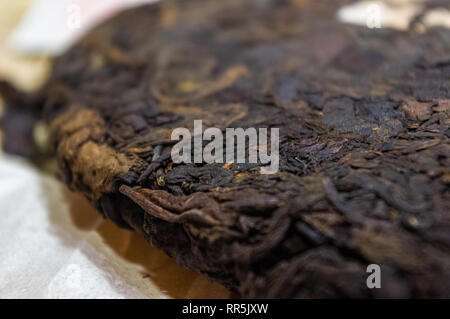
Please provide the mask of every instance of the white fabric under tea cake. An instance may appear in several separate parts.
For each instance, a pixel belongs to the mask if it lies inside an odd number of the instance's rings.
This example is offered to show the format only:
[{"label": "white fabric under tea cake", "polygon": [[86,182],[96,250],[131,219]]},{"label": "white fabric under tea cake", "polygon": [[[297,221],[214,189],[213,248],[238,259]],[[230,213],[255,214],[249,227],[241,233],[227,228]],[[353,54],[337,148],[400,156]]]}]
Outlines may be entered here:
[{"label": "white fabric under tea cake", "polygon": [[62,53],[77,39],[95,25],[110,17],[121,10],[135,6],[158,1],[159,0],[50,0],[35,0],[10,38],[10,44],[16,51],[32,54],[36,54],[57,55]]}]

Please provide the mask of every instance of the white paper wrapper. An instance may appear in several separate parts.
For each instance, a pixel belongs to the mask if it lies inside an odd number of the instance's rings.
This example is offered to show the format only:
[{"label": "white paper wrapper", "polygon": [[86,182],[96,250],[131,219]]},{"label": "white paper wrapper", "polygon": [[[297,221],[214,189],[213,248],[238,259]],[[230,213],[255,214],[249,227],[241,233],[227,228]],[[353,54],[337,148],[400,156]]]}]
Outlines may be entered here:
[{"label": "white paper wrapper", "polygon": [[21,160],[0,154],[0,298],[193,298],[218,298],[229,297],[229,292],[220,285],[209,282],[205,277],[177,266],[174,261],[160,251],[146,243],[142,237],[132,232],[120,229],[108,221],[104,220],[81,196],[71,193],[55,179],[45,175]]},{"label": "white paper wrapper", "polygon": [[[209,282],[205,277],[182,268],[162,252],[148,244],[139,234],[120,229],[111,222],[102,218],[81,195],[71,193],[53,177],[45,175],[21,159],[4,155],[0,153],[0,298],[229,298],[229,292],[222,286]],[[29,8],[10,39],[22,52],[44,53],[49,52],[53,53],[60,52],[77,37],[94,25],[124,7],[154,0],[135,0],[131,1],[115,0],[76,0],[82,10],[80,29],[74,29],[72,33],[58,33],[58,29],[65,29],[67,16],[64,6],[70,2],[63,0],[36,0]],[[35,59],[28,60],[5,47],[4,41],[30,0],[0,0],[0,77],[14,82],[24,88],[35,88],[46,79],[46,68],[43,61]],[[0,115],[2,109],[0,99]]]},{"label": "white paper wrapper", "polygon": [[13,49],[21,52],[33,54],[57,55],[62,53],[77,39],[95,25],[110,17],[121,10],[146,3],[156,2],[159,0],[45,0],[35,0],[12,35],[9,42]]}]

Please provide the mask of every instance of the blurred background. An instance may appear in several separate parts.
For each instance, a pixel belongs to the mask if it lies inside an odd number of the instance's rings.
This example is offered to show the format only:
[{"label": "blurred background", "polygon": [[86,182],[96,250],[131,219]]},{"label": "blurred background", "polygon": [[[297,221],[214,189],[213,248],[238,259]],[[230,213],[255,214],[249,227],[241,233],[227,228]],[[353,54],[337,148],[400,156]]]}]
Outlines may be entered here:
[{"label": "blurred background", "polygon": [[49,68],[49,59],[43,56],[35,55],[25,55],[13,50],[7,41],[23,15],[30,6],[32,0],[0,0],[0,78],[14,82],[17,86],[27,90],[31,90],[35,89],[41,85]]},{"label": "blurred background", "polygon": [[[51,167],[44,173],[23,159],[0,152],[0,273],[0,298],[227,298],[230,294],[227,289],[210,281],[203,276],[180,267],[163,253],[150,245],[139,235],[119,228],[109,221],[103,219],[82,196],[72,193],[55,178]],[[88,16],[84,17],[85,27],[71,28],[64,25],[71,14],[78,15],[70,7],[57,5],[65,0],[0,0],[0,79],[9,81],[24,91],[34,91],[44,83],[50,69],[51,56],[60,52],[90,26],[113,14],[125,4],[120,1],[76,1]],[[125,5],[134,5],[143,1],[126,1]],[[2,111],[2,103],[0,98],[0,115]],[[96,2],[94,7],[88,5]]]}]

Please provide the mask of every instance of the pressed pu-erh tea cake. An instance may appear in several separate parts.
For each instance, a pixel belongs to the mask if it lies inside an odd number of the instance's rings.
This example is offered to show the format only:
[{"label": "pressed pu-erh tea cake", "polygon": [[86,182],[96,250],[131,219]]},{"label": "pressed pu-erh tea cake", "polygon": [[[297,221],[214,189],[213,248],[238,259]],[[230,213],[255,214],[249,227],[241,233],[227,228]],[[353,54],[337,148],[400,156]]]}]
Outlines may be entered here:
[{"label": "pressed pu-erh tea cake", "polygon": [[[450,297],[450,116],[450,30],[442,27],[419,28],[422,14],[412,20],[409,30],[375,29],[341,23],[335,17],[337,8],[352,1],[225,0],[199,1],[162,1],[126,11],[96,28],[55,61],[50,79],[41,91],[31,95],[21,95],[3,83],[1,87],[9,106],[3,121],[8,124],[8,114],[27,113],[27,124],[33,119],[44,119],[48,124],[62,179],[72,190],[83,193],[103,215],[122,227],[134,229],[185,267],[199,271],[233,289],[244,297],[358,297]],[[173,161],[172,150],[176,142],[170,137],[175,128],[193,129],[195,120],[201,120],[204,128],[232,128],[279,129],[279,167],[273,174],[262,174],[264,163],[204,162],[181,163]],[[368,288],[368,265],[380,266],[381,288]],[[9,125],[4,146],[9,146],[8,136],[25,136]]]}]

